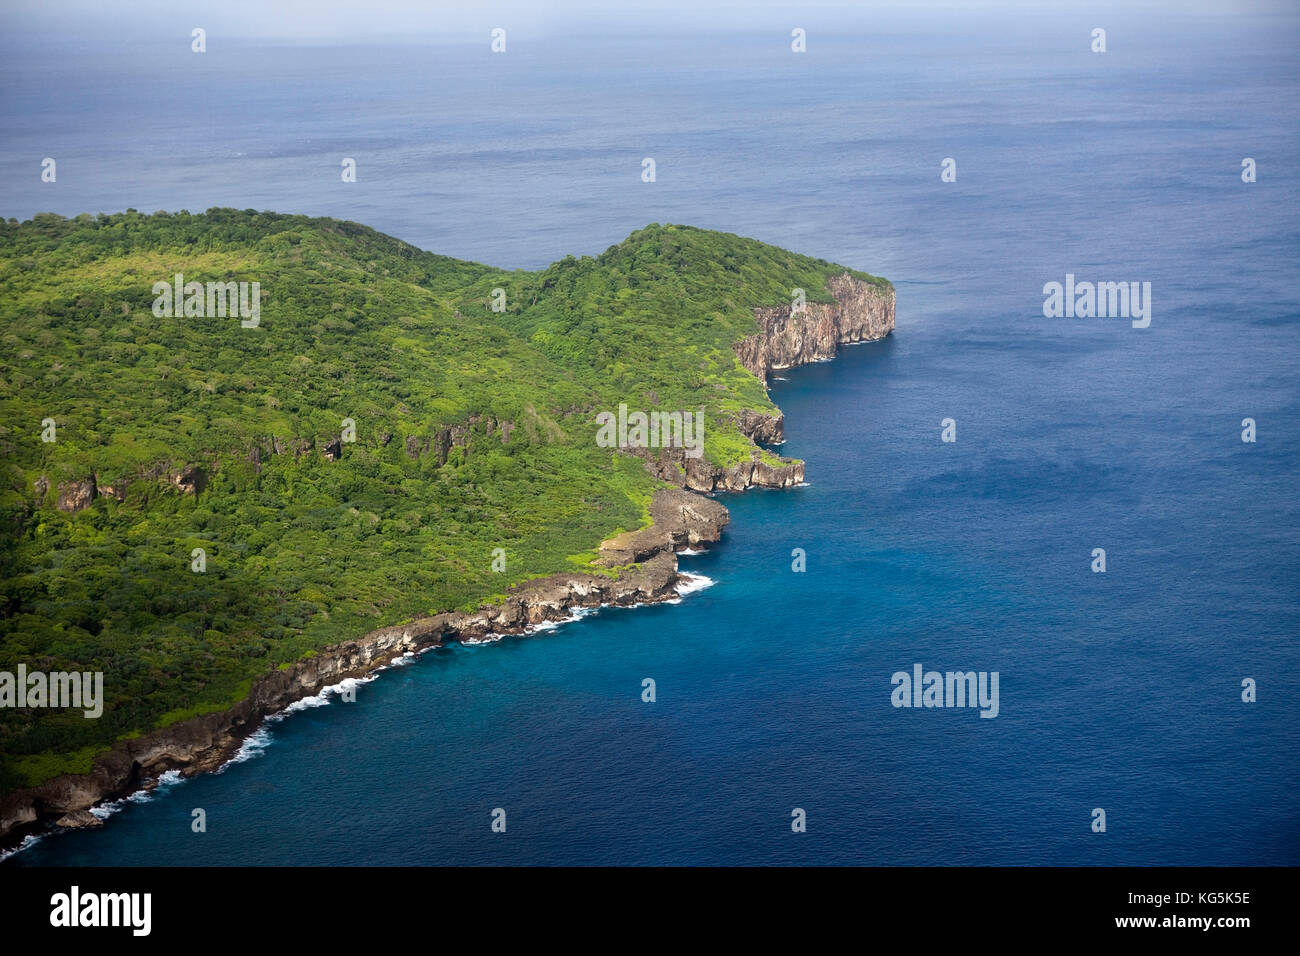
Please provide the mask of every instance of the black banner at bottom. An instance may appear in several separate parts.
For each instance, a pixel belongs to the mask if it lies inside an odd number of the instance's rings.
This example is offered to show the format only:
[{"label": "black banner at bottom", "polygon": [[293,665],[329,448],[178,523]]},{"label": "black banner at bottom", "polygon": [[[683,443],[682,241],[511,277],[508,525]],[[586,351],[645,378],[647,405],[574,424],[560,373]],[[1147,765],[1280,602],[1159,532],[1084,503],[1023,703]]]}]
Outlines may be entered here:
[{"label": "black banner at bottom", "polygon": [[130,946],[151,941],[266,944],[359,940],[367,945],[409,938],[415,921],[435,916],[468,919],[467,933],[498,943],[502,935],[535,934],[538,941],[562,928],[570,939],[621,925],[631,934],[706,930],[736,935],[806,929],[813,920],[818,933],[843,927],[860,939],[903,931],[910,935],[970,930],[970,942],[1052,938],[1132,937],[1138,941],[1203,939],[1229,945],[1263,929],[1277,933],[1289,921],[1282,913],[1296,874],[1288,868],[1125,868],[603,869],[269,868],[81,869],[0,867],[0,912],[6,932],[24,940],[47,935],[83,943],[112,939]]}]

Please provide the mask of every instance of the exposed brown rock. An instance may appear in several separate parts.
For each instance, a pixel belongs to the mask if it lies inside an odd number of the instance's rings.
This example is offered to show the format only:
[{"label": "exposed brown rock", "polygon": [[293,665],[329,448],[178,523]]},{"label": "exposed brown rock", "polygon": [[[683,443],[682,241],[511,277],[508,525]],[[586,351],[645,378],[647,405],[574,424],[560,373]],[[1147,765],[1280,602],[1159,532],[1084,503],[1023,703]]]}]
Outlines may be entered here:
[{"label": "exposed brown rock", "polygon": [[87,810],[83,809],[70,811],[62,816],[55,822],[55,826],[66,829],[74,829],[102,827],[104,822]]},{"label": "exposed brown rock", "polygon": [[754,314],[759,326],[758,332],[732,346],[744,366],[765,383],[769,371],[832,358],[838,345],[882,339],[894,329],[895,294],[892,288],[882,288],[844,273],[829,280],[827,285],[836,301],[832,304],[808,302],[800,313],[793,313],[790,305],[754,308]]},{"label": "exposed brown rock", "polygon": [[205,488],[207,483],[207,476],[203,469],[193,465],[188,465],[180,469],[172,472],[169,476],[171,483],[184,494],[197,494]]},{"label": "exposed brown rock", "polygon": [[784,419],[782,414],[771,415],[748,409],[741,411],[736,421],[737,426],[741,432],[754,441],[761,444],[775,444],[784,441],[783,427]]},{"label": "exposed brown rock", "polygon": [[655,554],[716,542],[729,519],[729,514],[724,506],[717,501],[674,488],[657,491],[650,507],[652,522],[650,527],[618,535],[602,543],[600,562],[607,566],[617,566],[643,560]]},{"label": "exposed brown rock", "polygon": [[58,487],[58,494],[57,509],[67,512],[76,512],[90,506],[96,495],[96,483],[93,476],[79,481],[61,482]]},{"label": "exposed brown rock", "polygon": [[486,435],[491,437],[499,428],[501,443],[505,444],[516,427],[512,421],[500,421],[491,417],[473,414],[466,419],[465,423],[440,427],[429,435],[411,435],[406,438],[405,445],[406,453],[413,461],[432,451],[437,453],[439,467],[445,465],[453,448],[469,448],[475,426],[482,424]]},{"label": "exposed brown rock", "polygon": [[653,449],[629,448],[624,451],[643,459],[652,474],[681,488],[706,494],[721,491],[741,491],[751,487],[784,488],[796,485],[804,480],[805,468],[803,461],[780,457],[781,465],[771,465],[762,461],[762,452],[756,448],[752,451],[750,460],[738,462],[724,468],[715,465],[703,458],[686,457],[684,449],[668,448]]},{"label": "exposed brown rock", "polygon": [[96,493],[97,497],[111,497],[120,502],[126,499],[126,484],[125,480],[116,480],[111,485],[103,482],[98,474],[94,475],[96,486]]}]

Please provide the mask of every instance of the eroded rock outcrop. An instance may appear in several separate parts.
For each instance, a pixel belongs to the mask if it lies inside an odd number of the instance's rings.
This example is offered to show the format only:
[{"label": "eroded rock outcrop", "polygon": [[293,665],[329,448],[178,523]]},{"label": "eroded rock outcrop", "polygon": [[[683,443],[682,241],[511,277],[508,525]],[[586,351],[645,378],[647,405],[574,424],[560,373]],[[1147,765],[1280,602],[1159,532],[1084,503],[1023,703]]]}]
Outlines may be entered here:
[{"label": "eroded rock outcrop", "polygon": [[169,479],[173,486],[183,494],[197,494],[205,488],[207,483],[207,476],[204,470],[194,465],[188,465],[174,471],[169,475]]},{"label": "eroded rock outcrop", "polygon": [[97,473],[94,477],[96,485],[96,497],[110,497],[120,502],[125,500],[126,494],[126,479],[114,480],[112,484],[108,483]]},{"label": "eroded rock outcrop", "polygon": [[497,433],[502,444],[507,444],[516,424],[508,420],[499,420],[493,417],[474,414],[468,417],[465,423],[441,427],[430,434],[406,436],[405,447],[407,456],[416,461],[429,452],[436,452],[439,467],[445,465],[452,448],[468,448],[475,425],[482,424],[487,437]]},{"label": "eroded rock outcrop", "polygon": [[93,476],[85,479],[65,482],[61,482],[58,487],[57,509],[68,512],[76,512],[90,506],[96,496],[97,486]]},{"label": "eroded rock outcrop", "polygon": [[72,829],[93,828],[103,826],[103,822],[88,810],[73,810],[61,817],[55,822],[55,826],[65,829]]},{"label": "eroded rock outcrop", "polygon": [[729,513],[720,502],[678,489],[663,489],[654,496],[650,509],[652,523],[650,527],[622,534],[603,542],[600,548],[600,561],[607,566],[616,566],[644,560],[651,555],[716,543],[729,519]]},{"label": "eroded rock outcrop", "polygon": [[763,453],[756,447],[751,453],[751,458],[725,467],[715,465],[703,458],[688,458],[680,448],[646,449],[634,448],[626,451],[645,460],[647,469],[657,477],[689,491],[707,494],[721,491],[738,492],[752,487],[785,488],[795,486],[804,480],[805,469],[803,461],[781,457],[775,465],[763,460]]},{"label": "eroded rock outcrop", "polygon": [[800,313],[793,313],[790,305],[754,308],[754,314],[759,326],[758,332],[732,346],[744,366],[765,383],[769,371],[832,358],[838,345],[882,339],[894,329],[895,294],[892,288],[878,286],[844,273],[830,279],[827,285],[836,301],[832,304],[809,302]]},{"label": "eroded rock outcrop", "polygon": [[740,431],[758,444],[777,444],[784,441],[784,418],[782,414],[771,415],[748,409],[741,411],[735,421]]},{"label": "eroded rock outcrop", "polygon": [[[794,313],[790,305],[753,309],[760,331],[732,345],[742,364],[765,384],[769,371],[833,358],[839,345],[882,339],[894,330],[895,293],[891,287],[877,285],[857,278],[846,272],[827,281],[835,303],[808,303],[800,313]],[[779,456],[775,462],[755,447],[749,458],[722,468],[702,458],[689,458],[681,448],[627,448],[627,452],[645,460],[647,469],[660,479],[689,490],[704,493],[739,491],[752,487],[785,488],[800,484],[805,478],[804,462]],[[738,429],[757,444],[770,445],[784,442],[784,416],[745,408],[733,418]]]}]

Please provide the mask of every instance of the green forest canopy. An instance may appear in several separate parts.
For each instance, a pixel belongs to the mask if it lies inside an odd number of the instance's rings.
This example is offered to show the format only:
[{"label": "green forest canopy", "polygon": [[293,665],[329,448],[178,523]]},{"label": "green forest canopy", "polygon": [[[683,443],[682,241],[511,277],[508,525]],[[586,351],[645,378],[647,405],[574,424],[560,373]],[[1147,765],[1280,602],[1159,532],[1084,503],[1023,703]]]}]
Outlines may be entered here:
[{"label": "green forest canopy", "polygon": [[[259,674],[371,629],[450,609],[473,609],[530,577],[588,566],[601,539],[645,525],[656,480],[636,460],[595,444],[595,412],[618,408],[705,411],[705,458],[724,466],[748,457],[753,445],[731,421],[741,408],[775,412],[761,384],[738,363],[730,345],[756,330],[752,308],[786,302],[797,286],[813,301],[830,301],[826,278],[850,270],[737,236],[682,226],[651,224],[597,257],[566,258],[538,272],[506,271],[432,254],[352,222],[214,208],[203,214],[136,213],[0,222],[0,448],[4,459],[0,493],[0,669],[104,671],[104,715],[88,721],[77,711],[0,709],[0,791],[38,783],[60,773],[84,771],[113,740],[236,703]],[[244,328],[237,317],[156,317],[153,287],[180,272],[187,282],[260,282],[259,327]],[[92,477],[112,489],[75,514],[56,509],[59,485]],[[192,465],[203,469],[207,483],[198,494],[183,494],[167,477]],[[320,452],[353,420],[357,436],[333,462]],[[494,548],[506,549],[507,573],[490,570]],[[194,548],[206,552],[206,572],[190,571]],[[56,442],[40,440],[46,419],[55,421]],[[491,310],[496,288],[505,292],[505,311]]]}]

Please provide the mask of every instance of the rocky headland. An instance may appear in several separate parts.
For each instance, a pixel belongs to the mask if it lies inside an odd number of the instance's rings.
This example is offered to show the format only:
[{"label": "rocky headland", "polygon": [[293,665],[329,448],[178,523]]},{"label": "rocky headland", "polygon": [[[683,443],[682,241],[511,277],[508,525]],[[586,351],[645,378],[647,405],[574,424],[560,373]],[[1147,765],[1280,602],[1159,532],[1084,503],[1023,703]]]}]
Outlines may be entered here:
[{"label": "rocky headland", "polygon": [[[676,552],[719,542],[730,515],[721,502],[703,495],[752,487],[787,488],[804,480],[804,462],[783,458],[773,465],[757,447],[749,459],[723,468],[683,454],[681,449],[632,449],[653,473],[671,485],[655,492],[650,507],[651,525],[602,542],[595,573],[550,575],[511,588],[502,602],[468,613],[450,612],[382,628],[328,648],[257,679],[245,699],[227,710],[199,716],[122,741],[95,759],[91,773],[60,776],[38,786],[0,796],[0,845],[13,846],[25,835],[50,825],[67,829],[98,824],[90,808],[155,785],[161,775],[173,770],[185,777],[220,767],[266,717],[348,678],[361,678],[390,664],[394,659],[453,641],[477,641],[526,632],[540,624],[568,620],[576,609],[647,604],[676,599],[684,576],[678,572]],[[769,371],[832,358],[838,345],[884,338],[894,327],[894,292],[844,274],[828,281],[835,303],[809,303],[797,313],[788,306],[754,309],[759,331],[732,346],[743,365],[765,383]],[[737,418],[740,430],[758,444],[774,444],[783,440],[783,416],[745,409]],[[58,508],[77,511],[96,496],[116,493],[94,477],[59,489]],[[197,468],[166,476],[182,491],[196,489],[203,479]],[[438,447],[440,454],[460,437],[449,433]]]}]

